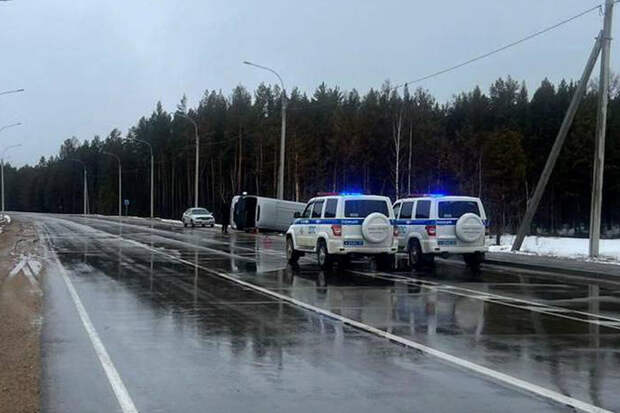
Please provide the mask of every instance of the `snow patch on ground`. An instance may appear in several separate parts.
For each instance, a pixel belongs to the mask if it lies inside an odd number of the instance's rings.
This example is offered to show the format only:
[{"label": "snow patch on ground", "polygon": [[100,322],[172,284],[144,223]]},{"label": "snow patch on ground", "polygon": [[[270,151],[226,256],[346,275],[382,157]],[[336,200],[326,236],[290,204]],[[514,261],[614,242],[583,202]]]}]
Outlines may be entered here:
[{"label": "snow patch on ground", "polygon": [[11,217],[8,215],[0,215],[0,223],[5,224],[10,224],[11,222]]},{"label": "snow patch on ground", "polygon": [[[567,258],[577,259],[591,261],[589,257],[589,239],[561,237],[537,236],[527,236],[520,251],[514,253]],[[600,258],[595,261],[615,261],[620,265],[620,239],[604,239],[600,241]],[[514,235],[503,235],[499,246],[495,245],[495,237],[489,237],[487,243],[490,252],[495,252],[512,253],[510,250],[515,237]]]}]

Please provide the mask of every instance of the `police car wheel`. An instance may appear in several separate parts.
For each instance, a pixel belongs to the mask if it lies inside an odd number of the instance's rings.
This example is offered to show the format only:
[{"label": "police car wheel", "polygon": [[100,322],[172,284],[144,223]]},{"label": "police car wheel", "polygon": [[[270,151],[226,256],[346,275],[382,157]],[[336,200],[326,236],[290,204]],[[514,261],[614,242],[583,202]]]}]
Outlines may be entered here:
[{"label": "police car wheel", "polygon": [[184,220],[183,223],[184,227],[187,227],[187,224]]},{"label": "police car wheel", "polygon": [[192,220],[191,225],[191,227],[194,228],[195,226],[195,224]]},{"label": "police car wheel", "polygon": [[480,268],[480,264],[484,261],[484,254],[479,252],[475,252],[477,253],[465,254],[463,256],[464,260],[467,266],[473,270],[477,270]]},{"label": "police car wheel", "polygon": [[292,238],[288,237],[287,239],[286,246],[287,261],[291,264],[296,264],[300,256],[300,253],[295,250]]},{"label": "police car wheel", "polygon": [[323,270],[327,270],[331,269],[332,262],[332,258],[328,252],[326,244],[324,240],[319,240],[317,247],[317,260],[319,265]]},{"label": "police car wheel", "polygon": [[409,258],[409,264],[412,268],[416,269],[421,267],[423,263],[423,256],[420,244],[416,238],[410,241],[408,250]]}]

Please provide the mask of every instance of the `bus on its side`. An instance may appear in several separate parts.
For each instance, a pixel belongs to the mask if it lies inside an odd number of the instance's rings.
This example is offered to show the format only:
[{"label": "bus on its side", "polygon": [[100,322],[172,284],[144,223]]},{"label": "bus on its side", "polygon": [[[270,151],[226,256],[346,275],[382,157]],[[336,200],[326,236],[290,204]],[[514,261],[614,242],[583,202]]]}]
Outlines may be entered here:
[{"label": "bus on its side", "polygon": [[231,204],[230,216],[231,228],[242,231],[262,230],[269,231],[286,232],[294,220],[295,212],[302,213],[305,207],[305,203],[289,201],[251,195],[238,195],[233,197]]}]

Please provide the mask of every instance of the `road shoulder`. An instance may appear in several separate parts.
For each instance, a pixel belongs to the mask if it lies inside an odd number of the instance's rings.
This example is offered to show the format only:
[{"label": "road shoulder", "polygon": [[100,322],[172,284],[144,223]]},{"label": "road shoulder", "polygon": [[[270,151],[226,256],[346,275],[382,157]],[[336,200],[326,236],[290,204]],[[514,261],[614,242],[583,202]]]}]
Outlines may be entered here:
[{"label": "road shoulder", "polygon": [[37,279],[41,276],[41,260],[37,258],[38,240],[32,224],[19,220],[15,220],[11,223],[3,226],[0,236],[0,332],[0,391],[0,404],[3,412],[38,412],[40,408],[39,382],[41,369],[40,354],[40,342],[42,293]]},{"label": "road shoulder", "polygon": [[528,254],[500,253],[501,252],[490,252],[486,254],[486,262],[489,264],[516,266],[537,270],[556,271],[573,275],[584,276],[589,276],[598,278],[603,277],[611,277],[620,281],[620,265],[612,263],[596,262],[566,258],[539,256]]}]

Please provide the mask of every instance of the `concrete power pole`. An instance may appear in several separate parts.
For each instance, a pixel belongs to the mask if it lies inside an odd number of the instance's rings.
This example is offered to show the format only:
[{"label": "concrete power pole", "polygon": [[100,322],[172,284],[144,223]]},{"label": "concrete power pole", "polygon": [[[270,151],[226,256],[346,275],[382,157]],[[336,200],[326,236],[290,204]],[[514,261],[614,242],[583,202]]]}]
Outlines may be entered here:
[{"label": "concrete power pole", "polygon": [[602,31],[596,40],[576,90],[573,96],[564,118],[557,136],[536,187],[534,194],[528,202],[526,212],[512,247],[513,251],[520,249],[525,237],[529,231],[533,219],[560,152],[575,115],[579,106],[580,101],[586,90],[587,84],[601,49],[603,33]]},{"label": "concrete power pole", "polygon": [[606,0],[604,23],[602,35],[598,109],[597,115],[593,176],[590,219],[589,244],[589,253],[590,257],[597,257],[599,254],[599,247],[601,220],[602,196],[604,168],[605,142],[608,98],[610,77],[610,51],[612,19],[614,0]]},{"label": "concrete power pole", "polygon": [[282,86],[281,107],[281,130],[280,153],[280,157],[278,169],[278,175],[277,198],[280,199],[284,199],[284,175],[285,153],[286,131],[286,96],[283,84]]}]

